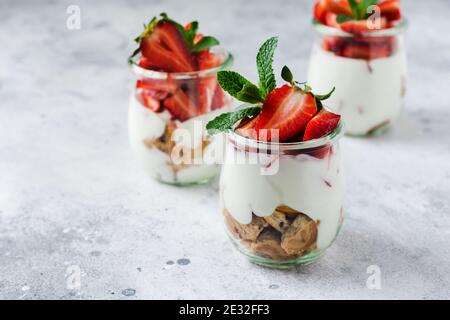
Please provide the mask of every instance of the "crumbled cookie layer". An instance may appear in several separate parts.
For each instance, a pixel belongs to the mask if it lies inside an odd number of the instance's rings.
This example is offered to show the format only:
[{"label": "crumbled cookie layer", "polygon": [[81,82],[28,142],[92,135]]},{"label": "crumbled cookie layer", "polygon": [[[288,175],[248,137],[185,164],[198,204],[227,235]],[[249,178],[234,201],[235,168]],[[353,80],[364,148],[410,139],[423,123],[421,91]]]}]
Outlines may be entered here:
[{"label": "crumbled cookie layer", "polygon": [[[172,139],[172,136],[177,126],[175,122],[172,121],[167,123],[165,130],[162,136],[158,138],[154,139],[146,139],[142,142],[149,148],[156,148],[162,152],[168,155],[168,159],[167,163],[171,168],[175,176],[178,171],[189,166],[193,164],[196,155],[203,155],[205,148],[209,145],[210,141],[204,138],[203,139],[201,145],[196,149],[192,149],[180,147],[174,152],[174,149],[177,147],[175,143]],[[189,158],[184,157],[185,154],[190,154]],[[174,163],[173,157],[176,157],[177,163]]]},{"label": "crumbled cookie layer", "polygon": [[272,215],[262,218],[254,215],[250,224],[241,224],[232,217],[228,210],[224,208],[223,212],[225,219],[225,223],[232,236],[237,239],[251,251],[260,256],[275,260],[287,260],[300,257],[308,253],[316,248],[317,232],[318,223],[312,220],[306,215],[286,206],[278,206]]}]

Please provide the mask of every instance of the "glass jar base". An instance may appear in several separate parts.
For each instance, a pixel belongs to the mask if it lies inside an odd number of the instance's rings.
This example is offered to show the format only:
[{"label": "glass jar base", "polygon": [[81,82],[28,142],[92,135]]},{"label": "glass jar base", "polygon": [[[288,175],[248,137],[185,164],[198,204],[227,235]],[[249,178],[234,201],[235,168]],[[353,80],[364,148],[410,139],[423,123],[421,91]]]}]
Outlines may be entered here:
[{"label": "glass jar base", "polygon": [[260,266],[267,267],[275,269],[293,269],[300,268],[307,265],[311,264],[318,260],[323,254],[325,250],[314,250],[303,256],[294,259],[284,260],[275,260],[259,256],[248,250],[245,247],[238,243],[227,233],[227,234],[233,244],[237,249],[240,252],[251,262],[255,264]]},{"label": "glass jar base", "polygon": [[211,177],[209,178],[208,178],[200,180],[183,182],[173,181],[168,181],[158,178],[156,178],[157,181],[163,184],[179,187],[187,187],[191,186],[200,185],[206,184],[213,180],[216,177]]}]

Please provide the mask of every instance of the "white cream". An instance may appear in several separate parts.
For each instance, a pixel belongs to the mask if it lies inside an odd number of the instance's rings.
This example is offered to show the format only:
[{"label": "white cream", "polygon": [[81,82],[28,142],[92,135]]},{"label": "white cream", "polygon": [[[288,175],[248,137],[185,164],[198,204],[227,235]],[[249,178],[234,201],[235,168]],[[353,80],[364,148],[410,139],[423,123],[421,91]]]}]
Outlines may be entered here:
[{"label": "white cream", "polygon": [[262,217],[271,215],[278,205],[286,205],[305,214],[315,221],[320,221],[318,228],[317,249],[326,249],[333,241],[339,228],[344,198],[344,181],[338,145],[333,146],[333,152],[330,156],[323,159],[319,159],[303,154],[292,157],[280,159],[278,172],[273,175],[261,175],[261,168],[266,168],[265,164],[238,164],[233,160],[242,152],[235,149],[232,144],[228,142],[226,152],[226,160],[222,168],[220,185],[222,204],[239,223],[248,225],[252,220],[252,214]]},{"label": "white cream", "polygon": [[385,123],[393,123],[400,114],[403,104],[403,98],[407,72],[406,57],[402,39],[399,39],[398,49],[391,57],[375,59],[370,61],[341,57],[335,55],[318,46],[313,47],[309,68],[308,82],[316,93],[328,93],[333,86],[336,90],[326,102],[327,106],[341,114],[346,124],[346,133],[356,135],[365,135],[371,130]]},{"label": "white cream", "polygon": [[[128,121],[130,143],[135,156],[143,167],[151,176],[168,183],[189,183],[201,181],[209,179],[218,174],[220,168],[217,163],[208,164],[198,163],[179,169],[175,174],[170,165],[170,156],[155,148],[150,148],[144,144],[144,140],[150,140],[160,138],[164,133],[166,124],[170,121],[171,117],[170,113],[166,111],[159,113],[153,112],[142,105],[133,94],[130,99]],[[175,141],[177,146],[192,149],[200,148],[204,137],[206,123],[219,114],[229,109],[228,106],[213,112],[190,119],[184,122],[176,122],[177,128],[172,135],[172,140]],[[215,143],[210,143],[203,151],[203,155],[210,153]]]}]

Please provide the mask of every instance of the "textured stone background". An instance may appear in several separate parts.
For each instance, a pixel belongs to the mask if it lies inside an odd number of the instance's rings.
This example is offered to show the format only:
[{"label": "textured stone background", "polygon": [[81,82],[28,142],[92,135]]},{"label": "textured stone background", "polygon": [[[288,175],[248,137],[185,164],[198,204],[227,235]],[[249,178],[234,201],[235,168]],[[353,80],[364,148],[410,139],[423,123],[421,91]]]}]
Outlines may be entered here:
[{"label": "textured stone background", "polygon": [[[219,38],[236,56],[235,67],[251,78],[255,77],[254,59],[256,49],[268,36],[280,34],[280,48],[277,53],[277,68],[288,63],[298,76],[305,75],[313,35],[310,24],[311,1],[113,1],[23,1],[1,0],[0,5],[0,192],[0,298],[16,299],[119,298],[278,298],[282,299],[329,298],[450,298],[450,110],[448,100],[450,61],[449,13],[450,2],[446,0],[403,1],[411,23],[407,38],[410,62],[410,79],[406,110],[395,129],[381,137],[369,140],[343,138],[348,184],[346,221],[337,242],[318,263],[298,271],[275,271],[251,265],[232,248],[220,227],[217,201],[217,184],[181,189],[158,184],[148,179],[132,159],[127,140],[127,102],[133,84],[125,59],[135,46],[131,41],[151,15],[166,11],[181,21],[199,19],[202,29]],[[69,4],[78,4],[82,11],[82,30],[66,30],[66,9]],[[366,289],[368,265],[379,265],[382,273],[382,290]],[[81,273],[81,287],[66,284],[79,269]]]}]

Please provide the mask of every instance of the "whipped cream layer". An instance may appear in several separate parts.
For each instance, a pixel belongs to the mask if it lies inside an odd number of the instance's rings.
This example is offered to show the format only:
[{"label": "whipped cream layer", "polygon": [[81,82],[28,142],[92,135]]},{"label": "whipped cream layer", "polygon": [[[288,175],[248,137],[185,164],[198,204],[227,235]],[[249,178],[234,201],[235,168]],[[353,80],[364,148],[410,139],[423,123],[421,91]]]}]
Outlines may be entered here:
[{"label": "whipped cream layer", "polygon": [[305,154],[294,156],[283,156],[279,160],[279,171],[273,175],[262,175],[260,170],[267,170],[269,164],[238,164],[234,161],[243,151],[235,149],[232,144],[228,142],[226,150],[226,160],[222,168],[220,186],[222,204],[240,224],[249,224],[252,220],[252,214],[262,217],[270,216],[279,205],[285,205],[305,214],[318,223],[317,249],[323,249],[329,246],[333,241],[339,228],[342,213],[344,196],[344,181],[338,145],[333,146],[333,151],[331,155],[323,159],[318,159]]},{"label": "whipped cream layer", "polygon": [[406,56],[402,39],[399,39],[397,49],[391,57],[375,59],[370,61],[340,57],[333,54],[316,45],[312,51],[309,67],[308,82],[317,93],[327,93],[333,86],[337,89],[326,102],[327,106],[341,114],[346,124],[346,132],[355,135],[364,135],[381,125],[395,121],[400,114],[403,104],[403,98],[405,90],[407,70]]}]

